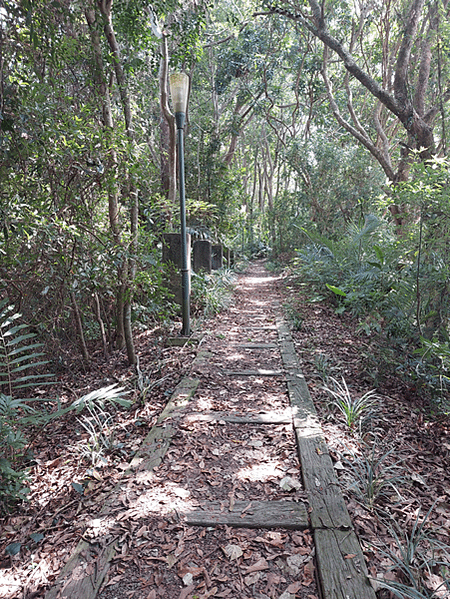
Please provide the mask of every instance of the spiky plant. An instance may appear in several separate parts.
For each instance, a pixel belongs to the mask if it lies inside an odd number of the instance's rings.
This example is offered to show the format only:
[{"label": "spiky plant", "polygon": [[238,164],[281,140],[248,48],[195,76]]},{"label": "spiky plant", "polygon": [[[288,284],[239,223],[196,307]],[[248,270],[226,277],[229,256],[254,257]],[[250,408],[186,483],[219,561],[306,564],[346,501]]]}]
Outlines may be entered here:
[{"label": "spiky plant", "polygon": [[329,378],[333,384],[334,388],[327,386],[323,387],[325,391],[334,398],[332,403],[342,414],[348,427],[353,430],[372,414],[374,406],[376,402],[377,396],[376,392],[372,390],[365,393],[359,397],[353,397],[350,392],[343,376],[341,383],[332,377]]}]

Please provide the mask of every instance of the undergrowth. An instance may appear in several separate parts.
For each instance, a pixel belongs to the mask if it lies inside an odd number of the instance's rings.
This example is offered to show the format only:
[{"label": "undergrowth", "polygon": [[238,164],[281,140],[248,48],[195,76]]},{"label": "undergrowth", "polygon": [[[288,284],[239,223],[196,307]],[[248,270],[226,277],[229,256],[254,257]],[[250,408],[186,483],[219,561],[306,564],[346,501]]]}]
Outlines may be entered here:
[{"label": "undergrowth", "polygon": [[232,295],[233,285],[236,277],[233,271],[228,269],[219,269],[211,273],[207,273],[203,271],[199,273],[192,273],[191,286],[192,295],[191,304],[192,310],[196,316],[212,316],[219,313],[228,306]]},{"label": "undergrowth", "polygon": [[[434,414],[450,414],[450,303],[449,299],[450,281],[450,270],[446,256],[449,241],[435,240],[437,216],[425,212],[429,208],[425,197],[416,208],[420,218],[419,229],[413,227],[405,239],[397,237],[387,222],[375,215],[367,215],[363,223],[352,224],[346,233],[337,239],[329,239],[315,232],[308,231],[309,243],[297,251],[297,257],[293,262],[293,271],[298,280],[306,285],[311,299],[319,293],[331,300],[337,314],[350,313],[357,321],[359,334],[370,337],[379,347],[379,357],[384,357],[384,369],[403,378],[410,386],[420,386],[425,406]],[[450,214],[446,206],[441,218],[450,224]],[[382,365],[379,363],[372,368],[380,372]],[[443,193],[441,201],[444,207],[444,200],[447,196]]]},{"label": "undergrowth", "polygon": [[[48,365],[41,350],[42,345],[36,341],[36,336],[25,323],[20,322],[20,314],[14,311],[14,307],[3,301],[0,305],[0,508],[0,515],[10,511],[19,503],[27,498],[28,491],[27,484],[29,472],[29,433],[33,434],[34,438],[52,422],[73,410],[79,414],[84,410],[88,415],[81,415],[80,423],[89,433],[89,439],[85,446],[90,444],[95,449],[91,451],[84,449],[84,453],[89,455],[94,463],[100,455],[106,441],[109,445],[112,432],[112,416],[108,415],[104,408],[106,403],[129,407],[132,403],[124,398],[125,391],[114,384],[92,392],[63,408],[58,401],[33,397],[23,397],[31,388],[51,382],[51,375],[40,370]],[[109,428],[105,433],[105,421]]]}]

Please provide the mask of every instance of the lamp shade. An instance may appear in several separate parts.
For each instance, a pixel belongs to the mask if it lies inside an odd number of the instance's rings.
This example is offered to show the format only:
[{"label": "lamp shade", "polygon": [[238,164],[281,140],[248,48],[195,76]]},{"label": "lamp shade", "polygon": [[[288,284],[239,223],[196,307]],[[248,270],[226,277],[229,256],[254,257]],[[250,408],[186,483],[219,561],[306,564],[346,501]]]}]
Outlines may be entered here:
[{"label": "lamp shade", "polygon": [[173,107],[175,113],[186,113],[189,85],[189,76],[184,73],[172,73],[169,78],[170,89]]}]

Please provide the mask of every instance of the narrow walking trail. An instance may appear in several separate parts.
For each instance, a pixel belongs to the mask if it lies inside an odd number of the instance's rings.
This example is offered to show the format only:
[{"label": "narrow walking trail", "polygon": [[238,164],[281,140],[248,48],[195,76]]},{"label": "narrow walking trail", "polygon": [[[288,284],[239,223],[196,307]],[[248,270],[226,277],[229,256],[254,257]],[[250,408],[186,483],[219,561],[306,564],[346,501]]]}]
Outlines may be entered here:
[{"label": "narrow walking trail", "polygon": [[77,551],[46,598],[67,597],[118,599],[133,597],[148,599],[206,599],[210,597],[237,599],[367,599],[375,596],[367,580],[364,561],[336,480],[317,417],[297,361],[289,330],[281,316],[281,300],[274,280],[261,263],[254,263],[238,282],[232,307],[207,323],[188,373],[174,391],[171,399],[128,469],[125,478],[90,524]]}]

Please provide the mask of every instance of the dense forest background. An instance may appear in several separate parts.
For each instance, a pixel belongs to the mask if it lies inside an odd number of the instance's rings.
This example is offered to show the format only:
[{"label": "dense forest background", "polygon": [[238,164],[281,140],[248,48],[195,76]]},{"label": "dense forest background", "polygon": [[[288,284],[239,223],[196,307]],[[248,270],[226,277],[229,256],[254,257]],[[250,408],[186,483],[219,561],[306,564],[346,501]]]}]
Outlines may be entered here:
[{"label": "dense forest background", "polygon": [[[79,359],[89,363],[91,347],[101,345],[105,354],[126,348],[130,365],[137,362],[132,331],[171,317],[174,308],[164,283],[165,267],[161,262],[161,234],[178,230],[179,216],[176,190],[175,127],[168,94],[167,74],[179,69],[189,73],[191,84],[186,130],[186,177],[189,231],[193,237],[221,242],[242,257],[266,255],[311,285],[311,299],[329,296],[337,311],[354,313],[362,335],[379,336],[384,362],[421,389],[435,411],[448,411],[449,337],[449,271],[448,124],[450,31],[448,0],[327,1],[190,1],[104,0],[4,1],[0,2],[0,224],[0,285],[2,322],[6,331],[16,313],[44,345],[56,366],[73,359],[73,346],[79,347]],[[11,376],[3,350],[3,393],[11,396]],[[9,361],[19,372],[24,363]]]}]

